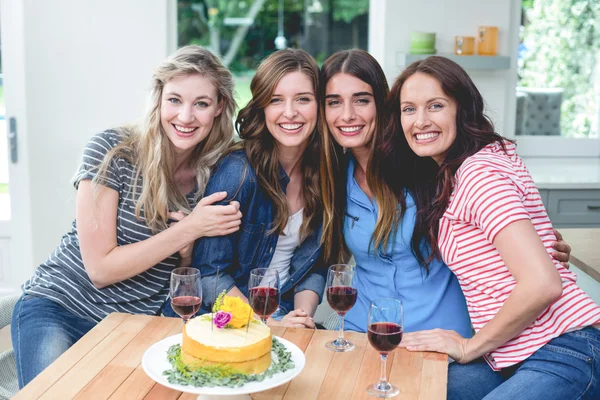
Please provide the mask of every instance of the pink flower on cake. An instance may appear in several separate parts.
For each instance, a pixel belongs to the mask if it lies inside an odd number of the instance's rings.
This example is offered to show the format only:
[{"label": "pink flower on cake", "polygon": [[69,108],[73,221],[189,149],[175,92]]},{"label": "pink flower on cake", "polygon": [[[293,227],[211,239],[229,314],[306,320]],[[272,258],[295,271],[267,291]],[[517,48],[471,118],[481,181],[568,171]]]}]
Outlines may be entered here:
[{"label": "pink flower on cake", "polygon": [[231,320],[233,315],[229,312],[221,311],[217,311],[213,318],[213,322],[216,327],[220,329],[224,328]]}]

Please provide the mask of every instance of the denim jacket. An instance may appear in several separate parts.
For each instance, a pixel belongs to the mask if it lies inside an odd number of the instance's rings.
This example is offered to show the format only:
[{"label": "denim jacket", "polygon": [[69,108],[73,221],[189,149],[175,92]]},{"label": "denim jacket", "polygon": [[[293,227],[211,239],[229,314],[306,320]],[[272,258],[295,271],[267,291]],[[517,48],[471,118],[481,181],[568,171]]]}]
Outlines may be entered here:
[{"label": "denim jacket", "polygon": [[[269,234],[272,226],[275,209],[272,201],[265,190],[258,184],[255,170],[248,161],[244,151],[240,150],[226,155],[216,166],[206,187],[205,196],[221,191],[227,191],[227,199],[218,204],[227,204],[234,199],[240,203],[240,210],[243,214],[240,228],[237,232],[225,236],[200,238],[194,245],[192,265],[201,270],[203,294],[203,310],[208,311],[221,291],[229,291],[234,285],[247,296],[250,271],[255,268],[269,268],[277,243],[279,234],[276,232]],[[312,232],[294,252],[291,262],[289,279],[280,290],[280,311],[286,313],[294,309],[293,302],[295,293],[305,290],[311,290],[318,294],[320,303],[324,291],[327,269],[322,265],[320,240],[322,232],[322,224],[316,232]],[[283,168],[280,168],[280,184],[285,193],[289,178]]]}]

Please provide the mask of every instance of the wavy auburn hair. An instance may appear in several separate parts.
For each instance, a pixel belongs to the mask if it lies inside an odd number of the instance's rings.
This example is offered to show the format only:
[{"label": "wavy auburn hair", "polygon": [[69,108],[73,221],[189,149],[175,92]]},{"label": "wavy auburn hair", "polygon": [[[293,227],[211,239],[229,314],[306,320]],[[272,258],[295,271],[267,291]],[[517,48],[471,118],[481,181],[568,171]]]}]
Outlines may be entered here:
[{"label": "wavy auburn hair", "polygon": [[[390,115],[389,130],[401,133],[398,138],[398,148],[405,153],[411,153],[412,162],[419,166],[414,169],[416,175],[414,181],[419,191],[430,200],[424,198],[426,206],[418,211],[416,229],[424,233],[431,248],[431,253],[427,261],[439,256],[439,250],[437,245],[439,222],[447,207],[452,192],[454,175],[465,160],[489,144],[498,142],[506,152],[504,142],[509,140],[495,132],[492,122],[484,113],[484,101],[476,86],[464,69],[455,62],[440,56],[432,56],[423,60],[414,62],[406,68],[396,80],[390,92],[389,99]],[[425,74],[437,80],[440,84],[444,93],[457,103],[456,124],[456,138],[450,147],[445,158],[439,166],[430,158],[419,158],[410,148],[403,133],[401,123],[401,90],[405,82],[416,73]]]},{"label": "wavy auburn hair", "polygon": [[218,101],[222,103],[222,112],[214,119],[212,129],[206,138],[196,146],[188,161],[191,167],[198,172],[196,177],[198,190],[195,196],[196,202],[202,197],[212,169],[222,154],[233,140],[233,117],[236,105],[233,95],[234,84],[232,75],[216,56],[203,47],[191,45],[180,48],[154,70],[148,113],[140,124],[121,127],[114,129],[125,139],[107,153],[92,184],[96,191],[112,160],[119,157],[127,159],[134,165],[135,171],[134,185],[130,193],[136,205],[135,212],[136,218],[140,219],[142,210],[147,224],[154,233],[167,228],[169,207],[187,214],[192,211],[184,194],[180,193],[173,179],[175,155],[173,147],[161,124],[161,105],[164,86],[173,78],[197,74],[209,78],[218,93]]},{"label": "wavy auburn hair", "polygon": [[332,262],[341,262],[346,249],[342,231],[346,205],[346,189],[347,159],[342,148],[335,140],[327,125],[326,118],[326,86],[330,79],[337,74],[342,73],[351,75],[366,83],[371,87],[377,112],[373,136],[368,144],[370,152],[367,168],[367,182],[377,202],[379,210],[376,226],[371,238],[371,243],[375,249],[385,249],[396,230],[406,208],[404,192],[394,193],[383,178],[388,163],[381,156],[391,144],[390,139],[383,134],[383,130],[386,125],[385,103],[388,92],[388,87],[384,72],[378,62],[365,50],[353,49],[336,52],[326,60],[321,68],[320,79],[321,83],[319,94],[320,111],[322,118],[323,149],[321,153],[321,163],[320,172],[321,176],[324,208],[323,229],[324,257]]},{"label": "wavy auburn hair", "polygon": [[[242,141],[235,145],[233,149],[244,149],[250,163],[255,170],[259,183],[267,192],[275,207],[275,214],[271,231],[281,234],[287,223],[290,212],[285,194],[279,183],[281,166],[277,155],[276,142],[266,125],[264,109],[270,104],[277,84],[287,73],[300,72],[310,79],[316,97],[318,86],[318,67],[314,59],[304,50],[291,48],[276,51],[261,62],[251,82],[252,100],[238,113],[236,128]],[[317,132],[320,125],[320,118],[318,115],[315,131],[311,133],[308,144],[302,156],[301,167],[303,177],[302,186],[302,194],[304,202],[303,220],[299,235],[304,239],[312,231],[317,229],[321,222],[322,203],[317,162],[320,149],[320,136]]]}]

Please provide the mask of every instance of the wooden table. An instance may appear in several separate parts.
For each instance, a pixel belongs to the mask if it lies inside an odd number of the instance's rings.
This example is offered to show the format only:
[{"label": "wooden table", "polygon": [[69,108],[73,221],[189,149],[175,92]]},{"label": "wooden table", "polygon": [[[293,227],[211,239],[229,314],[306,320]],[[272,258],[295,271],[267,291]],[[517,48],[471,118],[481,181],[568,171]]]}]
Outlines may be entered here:
[{"label": "wooden table", "polygon": [[[141,366],[141,360],[146,349],[159,340],[182,332],[182,323],[180,319],[115,313],[110,315],[94,328],[37,377],[18,393],[14,399],[27,400],[40,398],[45,399],[165,399],[194,400],[197,396],[176,391],[155,383],[146,375]],[[348,332],[346,336],[356,344],[356,350],[346,353],[334,353],[324,348],[325,343],[336,337],[337,332],[318,330],[274,328],[273,333],[294,343],[305,352],[307,362],[301,374],[289,383],[265,392],[253,394],[253,399],[328,399],[374,399],[365,393],[366,386],[378,380],[380,368],[379,354],[369,345],[365,334]],[[401,394],[395,399],[446,399],[447,355],[433,353],[409,352],[398,348],[388,360],[389,380],[401,388]]]},{"label": "wooden table", "polygon": [[570,245],[572,249],[570,262],[600,283],[600,228],[578,228],[576,229],[560,229],[560,233],[562,234],[565,241]]}]

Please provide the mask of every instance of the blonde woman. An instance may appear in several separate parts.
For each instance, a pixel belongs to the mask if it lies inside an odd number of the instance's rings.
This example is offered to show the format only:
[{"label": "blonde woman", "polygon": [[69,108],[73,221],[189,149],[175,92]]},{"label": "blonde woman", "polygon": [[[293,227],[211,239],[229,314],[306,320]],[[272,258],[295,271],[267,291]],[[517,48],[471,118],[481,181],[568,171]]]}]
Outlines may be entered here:
[{"label": "blonde woman", "polygon": [[24,386],[110,312],[120,312],[158,315],[167,296],[170,272],[176,265],[190,265],[191,243],[199,237],[232,233],[238,229],[241,216],[238,203],[222,206],[211,205],[225,197],[226,193],[216,193],[201,200],[211,169],[233,138],[232,118],[235,106],[232,94],[233,83],[231,74],[213,54],[197,45],[181,48],[154,71],[150,108],[143,123],[104,132],[93,137],[85,149],[81,166],[73,182],[77,190],[76,220],[55,251],[37,270],[35,274],[23,287],[23,294],[15,308],[11,327],[20,387]]},{"label": "blonde woman", "polygon": [[312,317],[324,291],[326,269],[319,259],[321,252],[320,238],[322,205],[317,164],[320,146],[320,137],[317,132],[318,120],[318,66],[310,55],[300,49],[286,49],[275,52],[261,63],[251,83],[252,98],[248,105],[240,111],[236,124],[242,140],[217,166],[207,187],[207,193],[225,190],[231,194],[231,200],[239,201],[243,215],[241,230],[231,235],[201,239],[195,244],[193,265],[201,269],[203,277],[203,299],[205,307],[209,307],[221,291],[243,298],[247,296],[250,271],[255,268],[275,269],[279,272],[281,301],[279,310],[268,321],[269,325],[315,328]]}]

